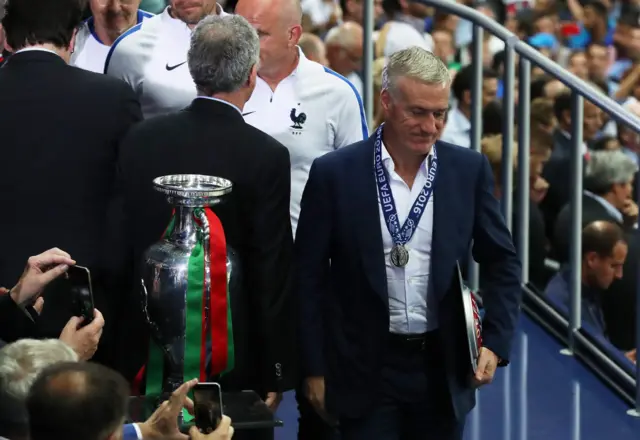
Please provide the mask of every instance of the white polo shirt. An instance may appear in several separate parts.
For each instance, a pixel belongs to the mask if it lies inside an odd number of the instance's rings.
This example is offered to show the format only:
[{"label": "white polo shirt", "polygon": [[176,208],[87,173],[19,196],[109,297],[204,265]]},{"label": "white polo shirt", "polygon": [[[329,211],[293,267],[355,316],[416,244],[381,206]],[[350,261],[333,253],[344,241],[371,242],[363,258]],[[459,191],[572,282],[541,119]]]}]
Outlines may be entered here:
[{"label": "white polo shirt", "polygon": [[[187,57],[192,31],[184,22],[170,16],[168,6],[163,12],[133,27],[116,40],[108,54],[105,66],[105,74],[124,80],[130,84],[135,91],[140,101],[144,118],[175,112],[185,108],[196,96],[196,88],[187,65]],[[227,15],[218,4],[218,14],[222,16]]]},{"label": "white polo shirt", "polygon": [[[98,73],[103,73],[106,59],[110,49],[110,46],[103,44],[95,32],[94,23],[94,18],[92,17],[83,22],[76,36],[74,51],[71,56],[70,64],[80,68]],[[137,25],[148,19],[154,15],[138,9],[137,18]]]},{"label": "white polo shirt", "polygon": [[312,163],[316,158],[336,149],[362,140],[368,137],[367,125],[361,98],[351,83],[345,78],[331,70],[306,58],[300,49],[299,62],[297,67],[291,75],[280,82],[274,92],[265,81],[258,77],[255,90],[243,110],[246,122],[272,136],[288,148],[290,153],[292,180],[290,212],[294,234],[297,226],[302,195]]}]

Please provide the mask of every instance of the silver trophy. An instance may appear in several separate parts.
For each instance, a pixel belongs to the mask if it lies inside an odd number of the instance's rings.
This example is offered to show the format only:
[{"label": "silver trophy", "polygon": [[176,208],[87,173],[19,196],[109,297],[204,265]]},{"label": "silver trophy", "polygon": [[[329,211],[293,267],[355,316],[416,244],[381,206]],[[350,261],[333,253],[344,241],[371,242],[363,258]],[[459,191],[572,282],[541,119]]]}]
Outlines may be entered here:
[{"label": "silver trophy", "polygon": [[[199,244],[205,249],[209,249],[210,232],[208,220],[202,208],[211,207],[221,202],[232,191],[232,183],[224,178],[200,175],[169,175],[154,179],[153,184],[155,189],[165,195],[169,204],[175,209],[172,224],[161,240],[150,247],[145,253],[141,273],[142,306],[151,334],[151,343],[162,351],[163,363],[161,394],[158,398],[165,398],[187,380],[194,378],[185,376],[185,352],[188,347],[186,322],[189,260],[195,247]],[[208,254],[204,251],[204,304],[202,325],[206,326],[207,347],[211,347],[209,324],[211,286],[208,281]],[[238,262],[235,253],[227,246],[226,273],[230,291],[233,290],[234,279],[238,278]],[[149,364],[147,364],[147,375],[149,375]]]}]

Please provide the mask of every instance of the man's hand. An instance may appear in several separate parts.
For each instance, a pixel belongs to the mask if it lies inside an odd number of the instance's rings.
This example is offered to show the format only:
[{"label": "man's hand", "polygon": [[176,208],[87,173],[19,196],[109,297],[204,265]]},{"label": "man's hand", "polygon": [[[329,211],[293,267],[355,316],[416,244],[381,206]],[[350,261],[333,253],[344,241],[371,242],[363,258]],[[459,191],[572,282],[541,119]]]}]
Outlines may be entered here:
[{"label": "man's hand", "polygon": [[479,387],[483,385],[491,383],[495,374],[498,364],[498,356],[490,350],[484,347],[482,347],[479,354],[476,373],[473,379],[474,386]]},{"label": "man's hand", "polygon": [[639,210],[638,207],[634,201],[630,199],[626,200],[622,209],[620,210],[623,215],[626,223],[633,224],[637,223]]},{"label": "man's hand", "polygon": [[80,359],[85,361],[90,359],[96,352],[102,333],[105,322],[101,312],[94,308],[94,319],[91,323],[84,327],[78,328],[84,319],[80,317],[72,317],[65,326],[59,338],[73,349],[78,355]]},{"label": "man's hand", "polygon": [[276,412],[278,407],[281,402],[283,397],[282,393],[272,392],[268,392],[265,400],[265,404],[268,406],[271,411],[275,413]]},{"label": "man's hand", "polygon": [[[15,287],[11,291],[11,297],[15,303],[21,305],[39,295],[44,287],[52,281],[67,271],[68,267],[76,262],[71,258],[69,254],[57,248],[53,248],[39,255],[30,257],[27,262],[26,267],[21,277]],[[40,307],[43,305],[41,300]]]},{"label": "man's hand", "polygon": [[138,425],[143,440],[188,440],[189,436],[181,433],[178,424],[177,419],[180,412],[185,408],[191,413],[193,412],[193,402],[187,396],[190,390],[198,383],[198,379],[193,379],[186,382],[173,392],[169,400],[164,402],[151,416],[147,421]]},{"label": "man's hand", "polygon": [[307,399],[320,417],[331,426],[335,426],[337,423],[335,419],[326,412],[325,403],[325,382],[324,377],[321,376],[317,377],[310,377],[305,380],[305,394]]},{"label": "man's hand", "polygon": [[625,353],[625,357],[635,364],[637,361],[637,353],[636,349],[635,349]]},{"label": "man's hand", "polygon": [[191,427],[189,434],[191,440],[229,440],[233,437],[234,433],[234,429],[231,425],[231,420],[228,416],[223,416],[221,421],[219,425],[216,430],[208,434],[204,434],[199,431],[196,426]]}]

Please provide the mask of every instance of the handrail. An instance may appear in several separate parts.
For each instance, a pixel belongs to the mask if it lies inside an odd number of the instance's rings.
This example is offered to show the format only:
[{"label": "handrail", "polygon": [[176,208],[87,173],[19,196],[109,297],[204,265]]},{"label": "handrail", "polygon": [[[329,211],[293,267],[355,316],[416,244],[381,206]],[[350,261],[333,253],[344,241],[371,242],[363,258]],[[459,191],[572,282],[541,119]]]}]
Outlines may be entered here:
[{"label": "handrail", "polygon": [[425,5],[437,8],[446,11],[469,21],[487,30],[492,34],[504,41],[507,47],[511,47],[522,56],[529,60],[581,95],[612,116],[617,120],[626,124],[631,128],[640,133],[640,118],[627,111],[619,104],[612,99],[606,96],[589,84],[549,59],[534,48],[523,41],[494,20],[474,9],[450,0],[422,0]]}]

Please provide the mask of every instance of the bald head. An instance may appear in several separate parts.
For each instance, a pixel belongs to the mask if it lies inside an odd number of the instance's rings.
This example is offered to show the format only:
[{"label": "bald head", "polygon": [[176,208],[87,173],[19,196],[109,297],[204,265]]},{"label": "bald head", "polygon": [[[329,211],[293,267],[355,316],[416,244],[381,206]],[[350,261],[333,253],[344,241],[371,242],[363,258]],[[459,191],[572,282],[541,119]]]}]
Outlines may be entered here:
[{"label": "bald head", "polygon": [[363,35],[363,29],[358,23],[352,22],[346,22],[337,27],[332,28],[328,33],[325,39],[325,44],[328,46],[352,47],[362,45]]},{"label": "bald head", "polygon": [[64,362],[45,368],[30,389],[27,401],[31,440],[42,440],[56,438],[83,439],[103,439],[120,431],[127,413],[129,389],[126,380],[118,373],[98,364],[79,362]]},{"label": "bald head", "polygon": [[608,221],[594,221],[583,228],[582,235],[582,252],[583,256],[588,254],[594,252],[603,257],[611,255],[615,246],[619,243],[625,241],[624,235],[622,229],[617,225]]},{"label": "bald head", "polygon": [[302,10],[300,0],[239,0],[235,9],[235,13],[244,17],[250,22],[255,21],[262,21],[277,22],[285,26],[300,26],[302,22]]},{"label": "bald head", "polygon": [[260,65],[258,73],[260,77],[275,87],[277,83],[290,74],[297,67],[298,53],[298,43],[302,34],[302,12],[299,0],[239,0],[235,10],[236,14],[245,18],[256,30],[260,38]]},{"label": "bald head", "polygon": [[300,39],[298,44],[305,56],[309,59],[324,65],[327,65],[326,54],[325,50],[324,43],[317,35],[310,33],[303,33]]}]

